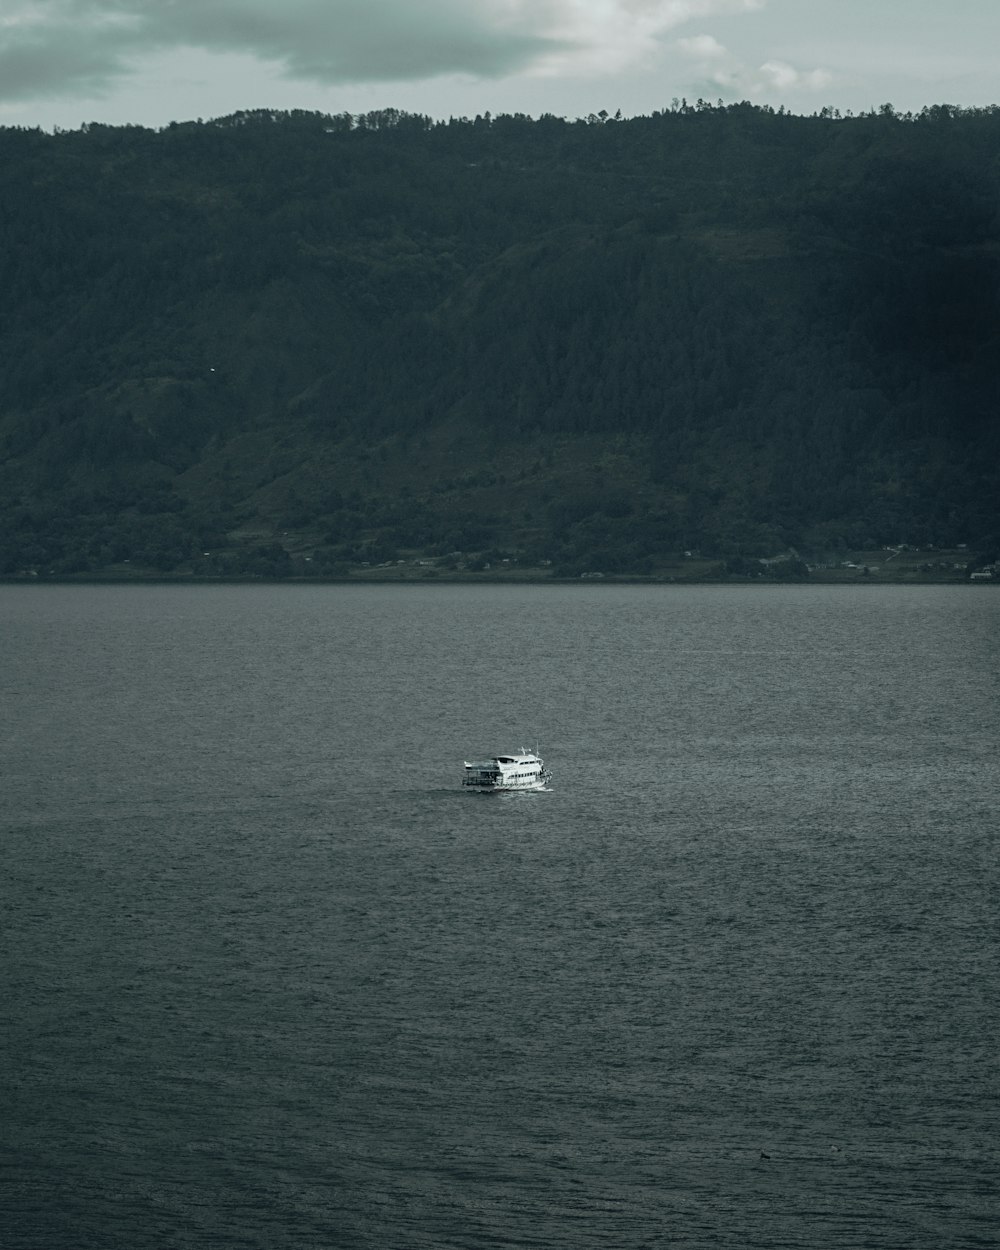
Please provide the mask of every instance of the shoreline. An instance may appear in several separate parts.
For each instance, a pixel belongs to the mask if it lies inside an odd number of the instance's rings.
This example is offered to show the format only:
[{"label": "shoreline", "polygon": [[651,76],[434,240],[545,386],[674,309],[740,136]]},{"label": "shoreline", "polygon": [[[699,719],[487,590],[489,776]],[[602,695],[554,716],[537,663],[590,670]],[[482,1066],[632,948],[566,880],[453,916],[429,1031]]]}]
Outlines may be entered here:
[{"label": "shoreline", "polygon": [[443,574],[267,577],[260,575],[224,575],[121,573],[110,572],[79,574],[28,574],[0,576],[0,586],[50,585],[111,586],[134,585],[176,585],[180,586],[255,585],[430,586],[481,585],[581,586],[622,585],[682,588],[705,586],[742,587],[773,586],[796,587],[823,586],[846,587],[869,586],[981,586],[1000,585],[999,577],[972,579],[970,575],[949,577],[903,574],[892,578],[878,575],[836,576],[813,575],[792,579],[761,576],[751,578],[734,575],[726,577],[696,576],[687,577],[599,574],[568,577],[503,574]]}]

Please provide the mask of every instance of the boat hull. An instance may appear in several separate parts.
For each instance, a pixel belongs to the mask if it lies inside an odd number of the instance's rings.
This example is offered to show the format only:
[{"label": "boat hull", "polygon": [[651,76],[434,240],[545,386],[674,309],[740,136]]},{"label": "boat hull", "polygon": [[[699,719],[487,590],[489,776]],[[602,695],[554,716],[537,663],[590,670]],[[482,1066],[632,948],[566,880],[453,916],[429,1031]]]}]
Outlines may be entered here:
[{"label": "boat hull", "polygon": [[463,788],[478,793],[512,793],[526,791],[538,791],[546,789],[547,779],[541,779],[529,783],[491,784],[463,782]]}]

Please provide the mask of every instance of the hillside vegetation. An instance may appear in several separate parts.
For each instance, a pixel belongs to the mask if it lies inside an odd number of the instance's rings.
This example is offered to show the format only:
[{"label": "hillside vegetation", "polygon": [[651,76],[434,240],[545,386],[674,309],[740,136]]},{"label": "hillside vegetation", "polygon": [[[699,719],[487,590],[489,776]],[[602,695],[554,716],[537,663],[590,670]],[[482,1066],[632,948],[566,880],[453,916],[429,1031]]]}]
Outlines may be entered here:
[{"label": "hillside vegetation", "polygon": [[262,111],[153,130],[92,125],[70,133],[0,128],[0,575],[96,574],[110,569],[215,575],[355,575],[404,560],[430,572],[506,567],[551,574],[669,575],[686,560],[740,577],[766,568],[793,577],[859,549],[966,545],[972,560],[995,559],[999,540],[1000,109],[928,108],[918,115],[797,116],[748,105],[698,105],[633,119],[500,116],[438,122],[389,110],[360,117]]}]

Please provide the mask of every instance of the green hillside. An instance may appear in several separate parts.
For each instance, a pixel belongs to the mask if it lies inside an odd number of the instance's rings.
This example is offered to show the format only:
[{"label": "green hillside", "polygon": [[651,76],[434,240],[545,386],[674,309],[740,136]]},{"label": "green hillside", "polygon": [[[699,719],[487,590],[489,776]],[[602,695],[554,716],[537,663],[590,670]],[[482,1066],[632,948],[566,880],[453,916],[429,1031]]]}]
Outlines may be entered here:
[{"label": "green hillside", "polygon": [[[0,128],[0,575],[142,574],[373,576],[372,569],[438,576],[484,569],[528,575],[805,576],[806,564],[839,567],[850,553],[902,546],[967,551],[971,567],[999,554],[1000,109],[929,108],[918,115],[796,116],[756,107],[695,105],[630,120],[507,116],[440,123],[390,110],[361,117],[259,112],[153,130],[91,126],[65,133]],[[912,571],[953,577],[957,560],[924,556]]]}]

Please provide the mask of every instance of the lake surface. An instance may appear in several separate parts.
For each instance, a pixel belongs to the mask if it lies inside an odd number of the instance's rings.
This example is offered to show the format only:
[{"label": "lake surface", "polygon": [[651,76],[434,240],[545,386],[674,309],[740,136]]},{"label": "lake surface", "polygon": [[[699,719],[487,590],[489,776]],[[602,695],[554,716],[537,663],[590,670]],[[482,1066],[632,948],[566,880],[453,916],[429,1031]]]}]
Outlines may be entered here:
[{"label": "lake surface", "polygon": [[[991,587],[586,587],[373,586],[0,587],[0,893],[3,911],[0,1244],[7,1250],[163,1250],[167,1248],[787,1247],[824,1248],[996,1247],[1000,1238],[1000,785],[1000,595]],[[536,742],[555,776],[547,793],[481,796],[460,791],[461,761]]]}]

